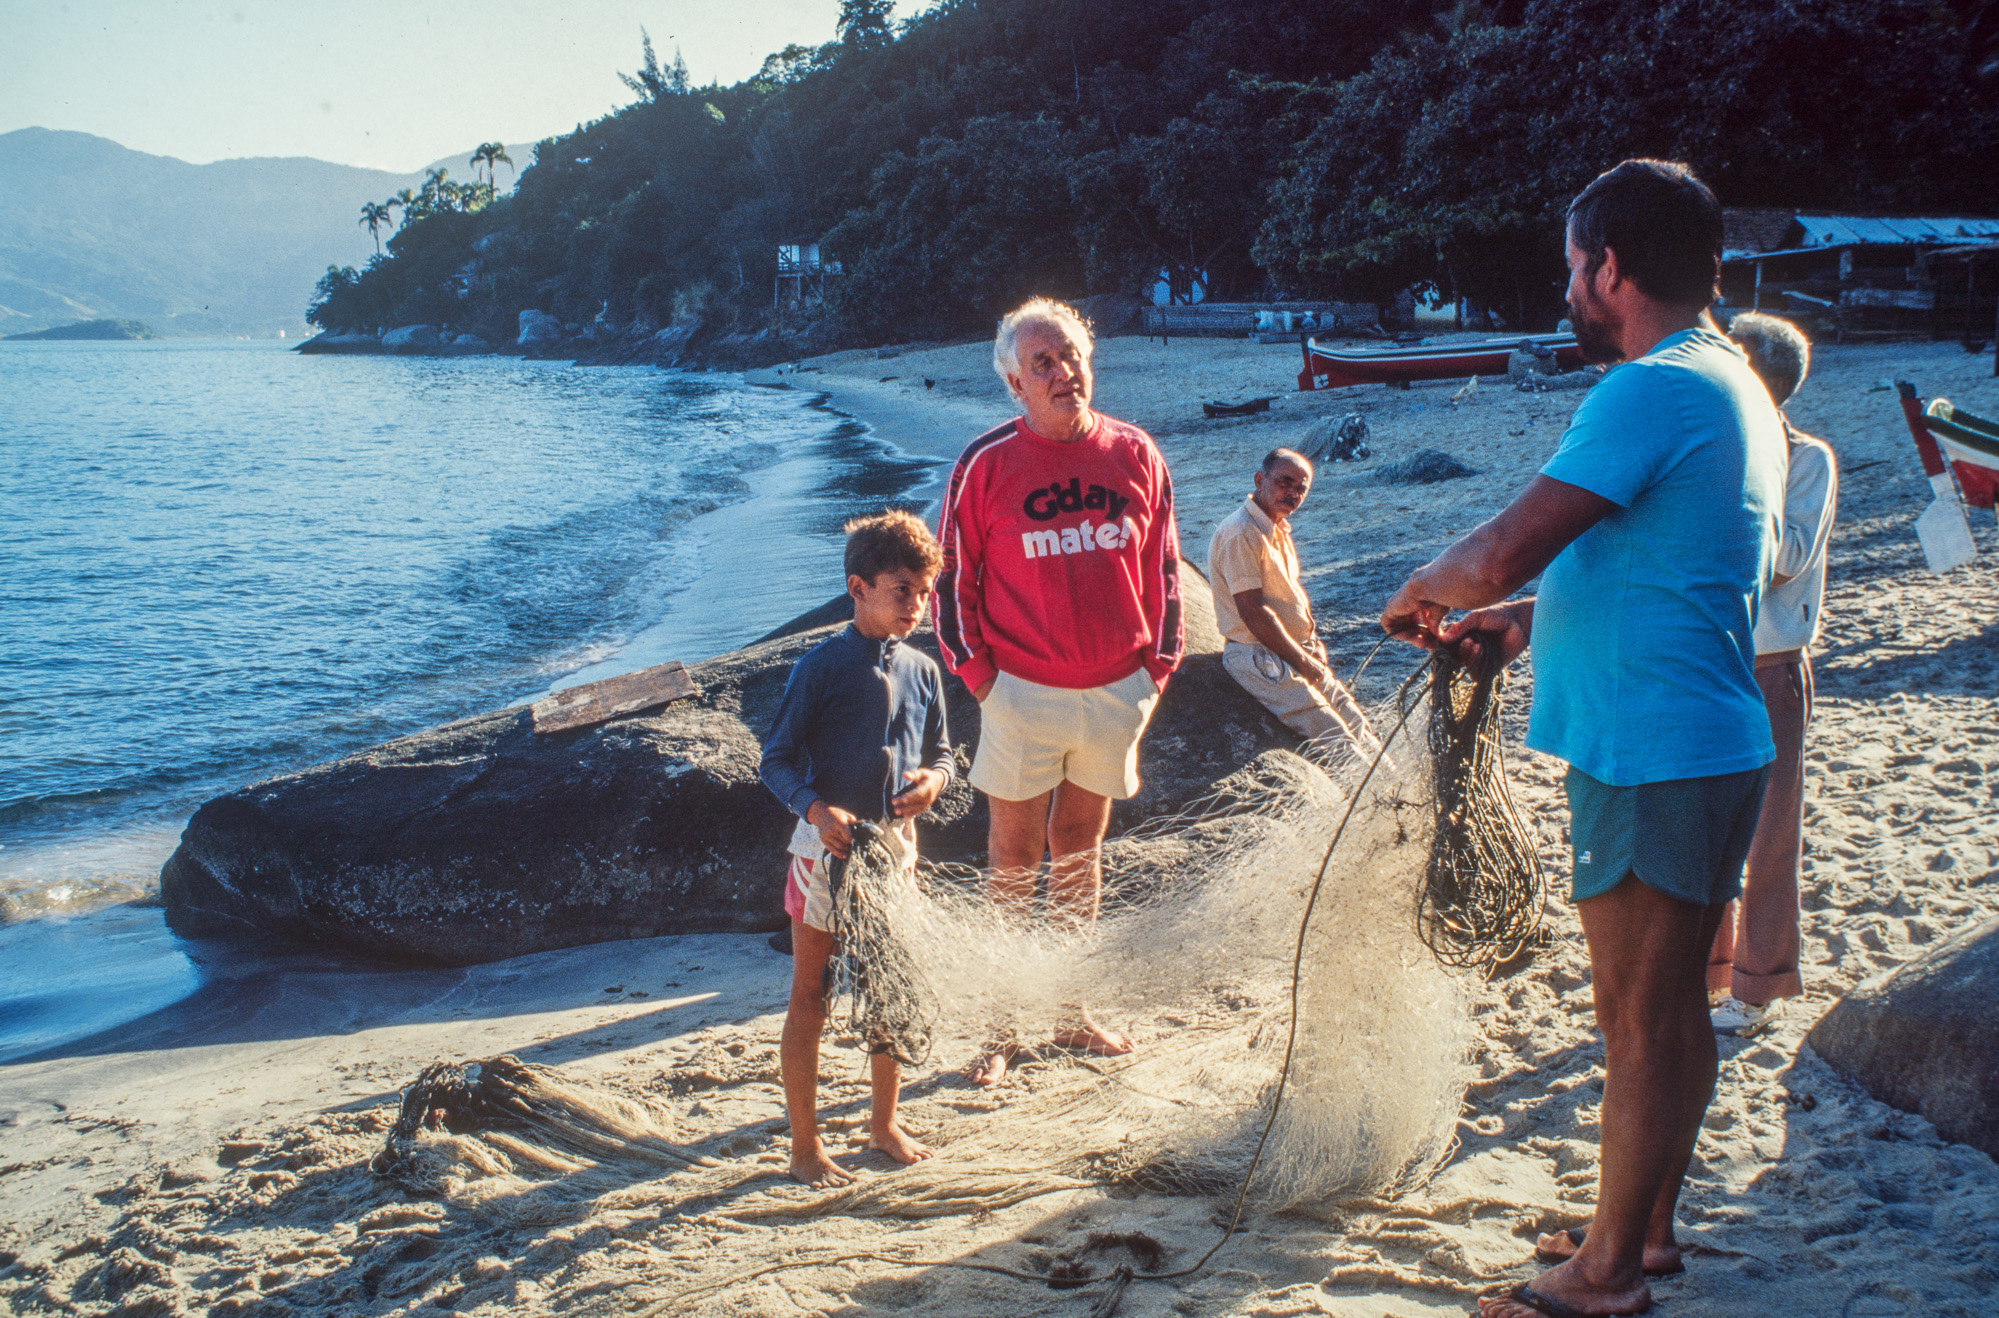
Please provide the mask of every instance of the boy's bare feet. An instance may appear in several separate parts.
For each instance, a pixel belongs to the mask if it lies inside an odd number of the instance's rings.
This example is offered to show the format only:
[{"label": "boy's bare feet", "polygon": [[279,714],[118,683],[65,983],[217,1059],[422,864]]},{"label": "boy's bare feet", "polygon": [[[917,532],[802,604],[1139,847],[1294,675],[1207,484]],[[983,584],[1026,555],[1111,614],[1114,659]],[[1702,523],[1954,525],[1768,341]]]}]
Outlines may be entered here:
[{"label": "boy's bare feet", "polygon": [[1073,1018],[1057,1026],[1053,1037],[1056,1045],[1065,1048],[1080,1048],[1102,1056],[1121,1056],[1133,1052],[1134,1045],[1130,1038],[1120,1032],[1102,1027],[1086,1012],[1080,1012]]},{"label": "boy's bare feet", "polygon": [[907,1134],[897,1122],[891,1121],[884,1127],[872,1127],[869,1148],[883,1152],[899,1163],[910,1164],[934,1157],[934,1150]]},{"label": "boy's bare feet", "polygon": [[1011,1063],[1019,1051],[1017,1045],[1010,1043],[989,1043],[979,1057],[963,1073],[975,1087],[988,1088],[998,1085],[1005,1077]]},{"label": "boy's bare feet", "polygon": [[[1542,1262],[1559,1263],[1575,1255],[1587,1233],[1584,1228],[1578,1227],[1538,1236],[1534,1255]],[[1685,1269],[1681,1248],[1676,1243],[1661,1246],[1648,1243],[1644,1248],[1642,1266],[1645,1276],[1662,1277],[1683,1273]]]},{"label": "boy's bare feet", "polygon": [[802,1149],[795,1145],[788,1173],[794,1179],[814,1189],[825,1189],[852,1183],[856,1177],[836,1164],[826,1154],[822,1146],[816,1145]]}]

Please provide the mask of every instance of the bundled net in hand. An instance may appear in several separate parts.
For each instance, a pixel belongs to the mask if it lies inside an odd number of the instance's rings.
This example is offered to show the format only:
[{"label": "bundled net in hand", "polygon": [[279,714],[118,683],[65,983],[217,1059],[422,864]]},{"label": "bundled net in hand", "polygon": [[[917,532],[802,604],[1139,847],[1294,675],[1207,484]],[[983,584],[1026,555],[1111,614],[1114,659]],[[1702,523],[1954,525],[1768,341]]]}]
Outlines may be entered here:
[{"label": "bundled net in hand", "polygon": [[1437,651],[1429,667],[1427,735],[1435,815],[1432,844],[1422,883],[1417,889],[1417,927],[1427,947],[1447,966],[1484,970],[1517,954],[1539,930],[1545,903],[1545,881],[1535,849],[1514,808],[1505,778],[1500,716],[1504,670],[1488,655],[1470,668],[1446,651]]},{"label": "bundled net in hand", "polygon": [[[840,898],[848,956],[835,984],[849,1002],[845,1023],[863,1045],[921,1059],[931,1047],[954,1069],[998,1037],[1034,1042],[998,1092],[969,1090],[948,1071],[906,1075],[902,1117],[939,1151],[935,1158],[822,1195],[793,1187],[715,1198],[761,1174],[738,1155],[741,1135],[707,1130],[674,1103],[604,1096],[601,1140],[586,1153],[587,1091],[539,1068],[493,1070],[485,1088],[535,1087],[525,1110],[488,1093],[483,1111],[515,1113],[513,1130],[409,1133],[391,1171],[503,1216],[647,1203],[691,1205],[746,1221],[838,1214],[915,1217],[994,1210],[1048,1192],[1113,1183],[1157,1192],[1235,1195],[1260,1148],[1247,1202],[1261,1210],[1308,1209],[1422,1180],[1451,1149],[1473,1040],[1463,984],[1438,963],[1481,965],[1519,944],[1539,910],[1536,873],[1498,776],[1494,679],[1438,668],[1373,711],[1390,753],[1376,760],[1267,751],[1180,814],[1148,823],[1105,845],[1103,914],[1093,925],[996,909],[978,871],[925,863],[910,882],[888,844],[858,847]],[[1050,1037],[1084,1007],[1103,1025],[1134,1035],[1137,1050],[1119,1058],[1049,1047]],[[744,1078],[744,1093],[778,1112],[774,1076]],[[1429,755],[1418,754],[1414,734],[1429,727]]]},{"label": "bundled net in hand", "polygon": [[899,936],[893,912],[897,887],[908,886],[907,844],[896,829],[861,821],[853,825],[853,845],[848,857],[829,859],[828,880],[837,950],[828,967],[828,1003],[847,1002],[846,1025],[870,1054],[889,1054],[904,1066],[921,1066],[929,1058],[940,1007],[907,940]]}]

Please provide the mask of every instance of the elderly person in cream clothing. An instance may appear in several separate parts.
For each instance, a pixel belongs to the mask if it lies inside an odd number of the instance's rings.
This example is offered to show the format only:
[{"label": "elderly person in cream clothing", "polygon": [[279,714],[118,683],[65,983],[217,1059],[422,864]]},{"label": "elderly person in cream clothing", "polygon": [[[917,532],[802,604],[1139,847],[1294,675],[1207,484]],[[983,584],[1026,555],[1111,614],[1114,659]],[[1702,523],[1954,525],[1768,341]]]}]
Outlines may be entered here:
[{"label": "elderly person in cream clothing", "polygon": [[1717,1032],[1748,1035],[1769,1027],[1782,1014],[1786,1000],[1801,994],[1799,894],[1805,737],[1815,700],[1809,648],[1817,639],[1826,578],[1827,548],[1837,501],[1838,478],[1833,452],[1823,441],[1794,428],[1782,410],[1809,372],[1809,343],[1789,321],[1751,312],[1733,319],[1729,333],[1779,409],[1787,441],[1787,471],[1780,543],[1754,628],[1755,675],[1768,714],[1776,756],[1747,860],[1742,895],[1725,912],[1708,961],[1708,988],[1719,999],[1711,1014]]},{"label": "elderly person in cream clothing", "polygon": [[1309,598],[1301,585],[1299,561],[1288,518],[1302,506],[1314,478],[1311,461],[1294,450],[1279,448],[1268,454],[1253,477],[1252,494],[1216,529],[1209,546],[1209,571],[1217,623],[1225,638],[1224,667],[1239,684],[1316,750],[1335,758],[1348,754],[1367,757],[1380,747],[1357,703],[1329,667],[1327,652],[1316,631]]}]

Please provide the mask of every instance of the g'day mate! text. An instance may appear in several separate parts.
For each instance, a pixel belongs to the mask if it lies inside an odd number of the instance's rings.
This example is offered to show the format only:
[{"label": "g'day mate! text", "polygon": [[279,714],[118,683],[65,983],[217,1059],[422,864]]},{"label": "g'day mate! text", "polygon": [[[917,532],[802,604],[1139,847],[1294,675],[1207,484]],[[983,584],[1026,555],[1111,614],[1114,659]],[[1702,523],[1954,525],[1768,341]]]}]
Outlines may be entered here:
[{"label": "g'day mate! text", "polygon": [[1087,517],[1076,526],[1055,529],[1022,532],[1023,552],[1028,559],[1096,550],[1115,551],[1132,542],[1138,531],[1130,518],[1120,518],[1131,499],[1093,483],[1084,490],[1079,478],[1072,478],[1065,484],[1058,481],[1031,491],[1023,503],[1023,513],[1037,522],[1049,521],[1064,513],[1101,512],[1105,520],[1094,523]]}]

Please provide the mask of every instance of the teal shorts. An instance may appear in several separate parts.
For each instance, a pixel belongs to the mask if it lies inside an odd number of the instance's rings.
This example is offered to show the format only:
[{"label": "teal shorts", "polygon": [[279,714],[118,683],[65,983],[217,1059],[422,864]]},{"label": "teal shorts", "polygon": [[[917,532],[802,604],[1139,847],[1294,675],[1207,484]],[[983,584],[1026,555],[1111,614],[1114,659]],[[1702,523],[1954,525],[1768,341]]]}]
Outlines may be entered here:
[{"label": "teal shorts", "polygon": [[1757,823],[1769,775],[1769,766],[1728,774],[1627,786],[1607,785],[1571,766],[1564,781],[1572,814],[1573,898],[1579,901],[1604,894],[1633,873],[1649,888],[1675,899],[1703,906],[1724,903],[1741,895],[1743,869]]}]

